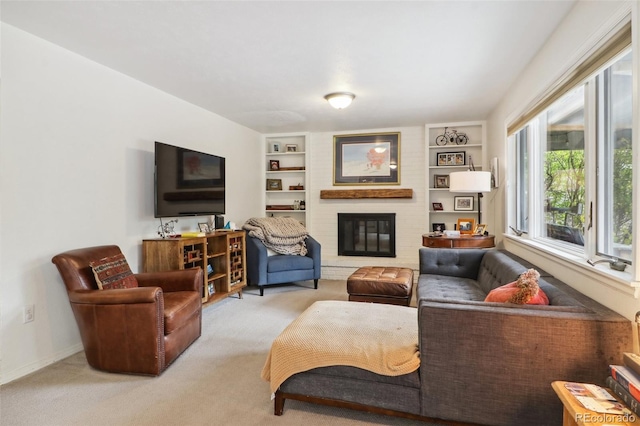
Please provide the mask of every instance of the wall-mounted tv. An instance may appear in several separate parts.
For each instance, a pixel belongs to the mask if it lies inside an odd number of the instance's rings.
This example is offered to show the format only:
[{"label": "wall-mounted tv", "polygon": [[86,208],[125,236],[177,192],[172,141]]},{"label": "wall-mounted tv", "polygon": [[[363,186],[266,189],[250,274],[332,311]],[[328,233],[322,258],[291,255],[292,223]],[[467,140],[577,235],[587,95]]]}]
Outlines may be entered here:
[{"label": "wall-mounted tv", "polygon": [[165,217],[211,215],[221,215],[225,213],[225,158],[155,141],[155,218]]}]

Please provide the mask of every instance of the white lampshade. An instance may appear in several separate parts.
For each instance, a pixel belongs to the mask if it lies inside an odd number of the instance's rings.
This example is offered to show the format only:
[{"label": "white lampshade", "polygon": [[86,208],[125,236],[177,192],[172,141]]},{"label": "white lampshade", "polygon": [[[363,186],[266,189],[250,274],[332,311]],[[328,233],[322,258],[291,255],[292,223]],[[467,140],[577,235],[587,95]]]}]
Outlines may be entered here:
[{"label": "white lampshade", "polygon": [[474,193],[491,192],[491,173],[487,171],[463,171],[461,172],[452,172],[449,176],[449,192]]},{"label": "white lampshade", "polygon": [[337,92],[329,94],[324,97],[329,103],[333,107],[337,109],[343,109],[349,106],[352,102],[355,97],[354,93],[344,92]]}]

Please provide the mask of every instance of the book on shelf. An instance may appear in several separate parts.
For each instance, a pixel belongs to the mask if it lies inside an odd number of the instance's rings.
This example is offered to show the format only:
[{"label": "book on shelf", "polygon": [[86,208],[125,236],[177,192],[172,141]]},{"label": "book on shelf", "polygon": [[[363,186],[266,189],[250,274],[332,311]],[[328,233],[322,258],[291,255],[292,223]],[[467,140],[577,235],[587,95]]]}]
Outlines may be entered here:
[{"label": "book on shelf", "polygon": [[639,375],[640,375],[640,355],[633,353],[629,352],[625,352],[624,354],[623,352],[623,359],[624,365],[628,367],[632,370]]},{"label": "book on shelf", "polygon": [[594,384],[570,382],[566,382],[565,387],[580,403],[584,407],[589,410],[599,413],[609,414],[628,415],[632,413],[626,406],[615,399],[606,389]]},{"label": "book on shelf", "polygon": [[181,237],[185,238],[202,237],[206,236],[207,235],[203,232],[183,232],[182,234],[181,232]]},{"label": "book on shelf", "polygon": [[640,416],[640,404],[627,390],[623,388],[621,384],[616,381],[612,376],[608,376],[606,380],[606,385],[611,389],[614,394],[618,396],[633,413]]},{"label": "book on shelf", "polygon": [[636,400],[640,400],[640,377],[632,370],[629,367],[621,365],[610,365],[609,368],[612,378],[631,394]]}]

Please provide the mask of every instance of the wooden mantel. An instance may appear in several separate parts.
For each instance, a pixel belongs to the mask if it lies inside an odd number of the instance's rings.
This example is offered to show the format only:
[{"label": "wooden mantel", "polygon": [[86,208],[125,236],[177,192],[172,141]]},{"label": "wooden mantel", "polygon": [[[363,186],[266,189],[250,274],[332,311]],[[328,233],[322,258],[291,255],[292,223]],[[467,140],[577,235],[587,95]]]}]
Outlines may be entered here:
[{"label": "wooden mantel", "polygon": [[344,190],[320,190],[320,199],[368,199],[401,198],[413,198],[413,189],[346,189]]}]

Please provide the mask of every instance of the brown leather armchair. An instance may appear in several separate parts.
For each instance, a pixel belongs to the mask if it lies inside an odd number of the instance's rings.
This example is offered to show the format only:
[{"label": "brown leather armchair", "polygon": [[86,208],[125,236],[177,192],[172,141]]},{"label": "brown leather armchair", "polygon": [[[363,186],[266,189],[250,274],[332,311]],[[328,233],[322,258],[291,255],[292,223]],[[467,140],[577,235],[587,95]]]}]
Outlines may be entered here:
[{"label": "brown leather armchair", "polygon": [[138,282],[138,288],[99,290],[90,262],[122,253],[117,245],[84,248],[65,252],[54,256],[52,261],[57,267],[67,289],[69,300],[79,328],[88,363],[94,368],[110,372],[158,375],[201,335],[201,322],[203,273],[200,268],[164,272],[133,274]]}]

